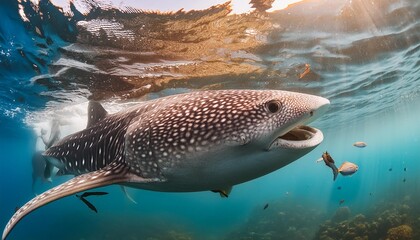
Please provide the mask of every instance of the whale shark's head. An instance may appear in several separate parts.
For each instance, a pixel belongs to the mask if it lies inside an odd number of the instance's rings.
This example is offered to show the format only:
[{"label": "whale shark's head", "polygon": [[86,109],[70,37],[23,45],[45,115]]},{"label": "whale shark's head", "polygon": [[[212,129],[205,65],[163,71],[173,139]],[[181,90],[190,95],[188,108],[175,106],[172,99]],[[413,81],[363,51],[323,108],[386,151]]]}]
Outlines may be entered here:
[{"label": "whale shark's head", "polygon": [[[175,184],[179,191],[204,190],[228,184],[232,185],[253,179],[282,167],[302,156],[319,144],[323,139],[322,132],[317,129],[304,125],[320,116],[326,109],[330,102],[326,98],[311,95],[292,92],[272,90],[227,90],[225,91],[208,91],[192,94],[180,95],[171,101],[164,100],[157,103],[153,111],[148,114],[154,117],[148,120],[143,118],[132,124],[128,130],[130,136],[126,142],[126,148],[127,160],[136,172],[145,177],[156,177],[158,173],[165,177],[168,188],[172,191]],[[155,189],[152,184],[147,187],[156,190],[166,189]]]}]

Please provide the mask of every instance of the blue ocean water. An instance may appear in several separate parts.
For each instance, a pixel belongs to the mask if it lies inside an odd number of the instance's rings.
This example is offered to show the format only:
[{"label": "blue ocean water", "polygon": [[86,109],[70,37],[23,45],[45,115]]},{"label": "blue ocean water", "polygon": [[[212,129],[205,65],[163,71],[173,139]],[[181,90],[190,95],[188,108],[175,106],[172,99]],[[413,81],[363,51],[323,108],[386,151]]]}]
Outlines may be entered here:
[{"label": "blue ocean water", "polygon": [[[151,12],[130,8],[117,9],[99,1],[81,1],[88,12],[83,12],[71,1],[67,13],[46,0],[37,2],[5,0],[0,3],[0,138],[0,225],[4,227],[15,210],[33,197],[31,159],[34,152],[42,147],[37,137],[42,129],[49,129],[52,118],[60,121],[63,136],[85,127],[87,100],[100,100],[111,113],[136,102],[177,93],[206,89],[282,89],[319,95],[330,99],[331,107],[326,114],[311,125],[321,129],[325,138],[323,143],[310,153],[293,163],[271,174],[234,187],[231,195],[226,200],[211,192],[185,193],[166,193],[127,189],[138,204],[131,203],[117,186],[102,188],[110,195],[91,198],[99,213],[92,212],[76,197],[70,196],[43,207],[25,217],[11,233],[10,239],[315,239],[399,239],[395,236],[396,228],[403,229],[404,239],[420,239],[420,223],[418,161],[420,157],[418,118],[420,114],[420,4],[417,0],[333,1],[304,1],[283,10],[267,13],[262,10],[247,14],[230,14],[229,4],[217,5],[205,10],[168,13]],[[331,170],[316,160],[327,150],[339,164],[347,160],[358,164],[359,170],[356,174],[333,181]],[[67,180],[68,176],[54,178],[52,183],[36,183],[36,193],[41,192]],[[362,149],[351,146],[355,141],[364,141],[369,145]]]}]

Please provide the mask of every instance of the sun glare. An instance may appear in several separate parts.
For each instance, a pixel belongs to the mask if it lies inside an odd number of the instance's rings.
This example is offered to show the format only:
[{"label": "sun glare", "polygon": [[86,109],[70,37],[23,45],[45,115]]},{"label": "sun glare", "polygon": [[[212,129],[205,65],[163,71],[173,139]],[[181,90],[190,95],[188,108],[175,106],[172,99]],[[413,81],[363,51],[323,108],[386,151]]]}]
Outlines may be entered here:
[{"label": "sun glare", "polygon": [[272,12],[277,10],[281,10],[286,8],[290,5],[295,3],[303,1],[304,0],[277,0],[272,4],[272,8],[268,9],[267,12]]}]

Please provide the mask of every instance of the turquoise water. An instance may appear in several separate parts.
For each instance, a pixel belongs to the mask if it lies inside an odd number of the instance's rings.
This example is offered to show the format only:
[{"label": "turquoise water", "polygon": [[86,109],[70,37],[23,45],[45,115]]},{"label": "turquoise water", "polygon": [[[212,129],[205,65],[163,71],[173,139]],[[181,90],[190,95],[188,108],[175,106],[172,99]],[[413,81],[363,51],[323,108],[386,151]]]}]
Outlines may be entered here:
[{"label": "turquoise water", "polygon": [[[92,212],[74,196],[63,198],[31,213],[21,221],[11,233],[10,239],[314,239],[398,239],[393,234],[395,227],[408,226],[413,231],[402,239],[420,239],[419,177],[420,95],[420,3],[414,0],[358,1],[306,1],[276,12],[241,15],[230,14],[227,5],[220,5],[207,10],[184,13],[163,14],[128,10],[109,9],[100,2],[91,2],[90,12],[83,14],[74,10],[71,18],[46,1],[41,1],[37,8],[22,0],[21,5],[30,21],[24,21],[18,12],[19,4],[13,1],[3,1],[0,5],[2,20],[0,24],[0,124],[0,225],[5,226],[15,209],[33,198],[31,158],[34,152],[43,148],[38,135],[42,128],[49,129],[52,118],[60,119],[62,137],[85,127],[87,100],[100,100],[111,113],[136,102],[177,93],[206,89],[248,88],[257,89],[282,89],[319,95],[330,99],[331,107],[325,115],[311,124],[324,132],[324,142],[313,151],[291,164],[271,174],[234,187],[229,199],[210,192],[186,193],[165,193],[127,189],[138,204],[131,203],[117,186],[100,188],[109,195],[89,198],[99,211]],[[327,150],[338,164],[348,160],[359,165],[359,171],[350,177],[340,176],[333,182],[331,170],[316,160]],[[36,192],[40,193],[71,178],[64,176],[54,178],[52,183],[36,183]],[[351,145],[357,141],[365,141],[369,146],[361,149]]]}]

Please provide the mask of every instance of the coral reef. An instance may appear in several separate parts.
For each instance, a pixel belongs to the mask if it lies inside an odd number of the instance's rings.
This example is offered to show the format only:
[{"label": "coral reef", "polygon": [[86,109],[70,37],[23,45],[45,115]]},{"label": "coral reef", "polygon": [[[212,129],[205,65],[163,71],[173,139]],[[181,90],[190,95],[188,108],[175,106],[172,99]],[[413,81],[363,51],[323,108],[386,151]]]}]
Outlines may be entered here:
[{"label": "coral reef", "polygon": [[360,239],[358,240],[366,239],[370,239],[369,234],[375,232],[375,224],[369,224],[365,216],[361,214],[357,214],[354,218],[347,220],[342,221],[338,223],[330,220],[326,221],[320,228],[318,234],[315,239],[328,240],[332,239],[336,240],[340,239],[347,240]]},{"label": "coral reef", "polygon": [[349,207],[345,206],[346,207],[342,207],[338,208],[331,220],[334,222],[340,222],[349,219],[351,215],[351,212]]},{"label": "coral reef", "polygon": [[341,221],[337,221],[343,213],[340,212],[345,210],[339,209],[331,220],[325,221],[320,227],[314,239],[325,240],[351,240],[355,239],[360,240],[366,239],[389,240],[404,240],[419,239],[420,235],[420,224],[419,209],[415,207],[416,205],[411,199],[410,197],[405,197],[401,202],[389,202],[380,204],[365,215],[359,214],[354,217],[349,219],[345,219]]},{"label": "coral reef", "polygon": [[[329,213],[320,211],[315,202],[304,202],[294,199],[282,200],[274,203],[270,203],[268,208],[263,204],[254,210],[244,225],[227,235],[224,239],[257,240],[288,239],[299,240],[303,239],[324,240],[409,240],[420,239],[420,206],[418,202],[420,199],[420,195],[414,194],[412,195],[404,195],[397,198],[383,198],[366,208],[359,208],[357,212],[352,214],[354,210],[347,206],[339,206],[335,212]],[[327,214],[332,216],[328,218]]]},{"label": "coral reef", "polygon": [[387,233],[387,240],[409,240],[413,239],[413,229],[408,225],[400,225],[400,226],[389,229]]}]

